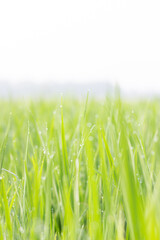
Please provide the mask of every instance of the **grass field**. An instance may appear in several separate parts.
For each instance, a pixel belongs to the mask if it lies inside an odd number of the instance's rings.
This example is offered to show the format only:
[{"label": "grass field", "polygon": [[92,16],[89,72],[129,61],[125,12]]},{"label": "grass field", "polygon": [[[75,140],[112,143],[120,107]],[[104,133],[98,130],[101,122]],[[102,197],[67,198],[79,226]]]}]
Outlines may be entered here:
[{"label": "grass field", "polygon": [[0,239],[10,240],[45,239],[81,240],[85,239],[96,240],[107,239],[112,240],[156,240],[160,239],[160,141],[159,137],[160,127],[160,104],[159,100],[145,101],[127,101],[116,98],[106,98],[104,101],[86,97],[80,100],[67,97],[62,99],[46,100],[22,101],[18,100],[10,101],[0,100],[0,210]]}]

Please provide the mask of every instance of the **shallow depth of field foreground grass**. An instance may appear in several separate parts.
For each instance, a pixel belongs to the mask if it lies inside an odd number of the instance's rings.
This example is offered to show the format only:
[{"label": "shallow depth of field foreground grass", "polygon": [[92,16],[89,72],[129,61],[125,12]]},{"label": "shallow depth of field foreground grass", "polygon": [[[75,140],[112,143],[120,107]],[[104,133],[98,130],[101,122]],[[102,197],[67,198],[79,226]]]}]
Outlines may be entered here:
[{"label": "shallow depth of field foreground grass", "polygon": [[62,103],[60,99],[49,101],[45,100],[39,101],[0,101],[0,226],[0,239],[10,240],[45,239],[61,239],[78,240],[82,239],[99,240],[103,239],[128,240],[151,240],[160,239],[160,141],[159,137],[160,131],[160,104],[158,100],[148,103],[144,101],[138,102],[130,102],[122,101],[118,98],[101,101],[90,98],[80,100],[68,98],[64,98]]}]

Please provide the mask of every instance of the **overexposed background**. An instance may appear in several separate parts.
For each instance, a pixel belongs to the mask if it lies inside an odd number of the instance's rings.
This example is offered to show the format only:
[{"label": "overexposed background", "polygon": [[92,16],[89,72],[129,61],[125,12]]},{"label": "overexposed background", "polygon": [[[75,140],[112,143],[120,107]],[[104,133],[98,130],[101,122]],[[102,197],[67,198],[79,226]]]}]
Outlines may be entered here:
[{"label": "overexposed background", "polygon": [[99,81],[113,84],[118,83],[124,91],[135,90],[139,92],[151,91],[160,93],[160,0],[154,0],[68,0],[0,0],[0,81],[7,81],[13,84],[18,82],[29,81],[36,83],[43,83],[47,81],[65,83],[69,82],[80,83],[88,82],[90,83]]}]

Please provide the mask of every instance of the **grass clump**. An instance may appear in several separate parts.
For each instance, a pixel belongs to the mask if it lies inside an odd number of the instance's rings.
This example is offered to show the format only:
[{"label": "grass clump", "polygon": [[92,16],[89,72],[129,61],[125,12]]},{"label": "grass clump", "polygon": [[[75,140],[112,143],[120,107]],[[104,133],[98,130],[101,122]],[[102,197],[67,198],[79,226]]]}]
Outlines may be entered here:
[{"label": "grass clump", "polygon": [[107,98],[103,102],[95,99],[83,100],[64,98],[63,102],[58,100],[20,101],[1,101],[0,140],[0,239],[71,239],[75,240],[88,239],[94,240],[98,239],[133,240],[160,240],[160,157],[160,142],[159,138],[160,124],[160,104],[158,100],[147,101],[129,102],[115,98]]}]

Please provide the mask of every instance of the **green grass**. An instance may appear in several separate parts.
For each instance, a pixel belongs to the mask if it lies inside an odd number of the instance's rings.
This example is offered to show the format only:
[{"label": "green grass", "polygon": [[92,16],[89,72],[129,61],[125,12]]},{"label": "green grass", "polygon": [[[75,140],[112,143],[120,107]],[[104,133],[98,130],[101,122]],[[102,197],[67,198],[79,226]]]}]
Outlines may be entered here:
[{"label": "green grass", "polygon": [[116,98],[107,98],[103,101],[88,97],[80,100],[67,97],[63,99],[24,101],[10,101],[0,100],[0,107],[1,111],[0,118],[0,239],[9,240],[46,239],[81,240],[85,239],[96,240],[106,239],[111,240],[160,240],[160,141],[159,137],[160,131],[160,100],[144,101],[127,101]]}]

